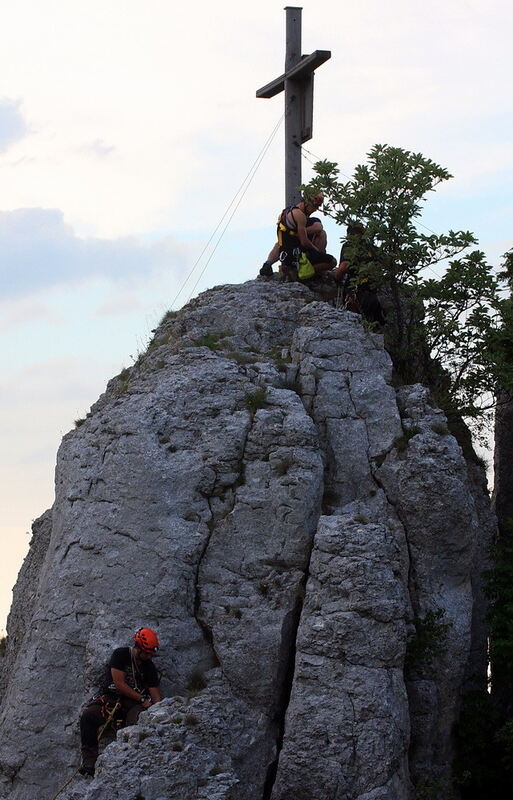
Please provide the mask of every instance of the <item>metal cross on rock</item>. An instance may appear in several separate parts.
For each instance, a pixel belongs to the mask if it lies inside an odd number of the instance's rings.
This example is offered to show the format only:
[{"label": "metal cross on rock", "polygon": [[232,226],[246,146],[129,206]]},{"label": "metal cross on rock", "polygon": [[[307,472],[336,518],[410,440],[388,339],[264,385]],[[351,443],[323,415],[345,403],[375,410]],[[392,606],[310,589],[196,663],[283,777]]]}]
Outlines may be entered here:
[{"label": "metal cross on rock", "polygon": [[285,92],[285,205],[293,205],[299,198],[299,187],[301,183],[301,145],[312,138],[313,116],[313,82],[315,69],[331,57],[331,51],[316,50],[310,55],[301,55],[301,7],[286,7],[286,53],[284,74],[257,90],[256,98],[270,98],[283,91]]}]

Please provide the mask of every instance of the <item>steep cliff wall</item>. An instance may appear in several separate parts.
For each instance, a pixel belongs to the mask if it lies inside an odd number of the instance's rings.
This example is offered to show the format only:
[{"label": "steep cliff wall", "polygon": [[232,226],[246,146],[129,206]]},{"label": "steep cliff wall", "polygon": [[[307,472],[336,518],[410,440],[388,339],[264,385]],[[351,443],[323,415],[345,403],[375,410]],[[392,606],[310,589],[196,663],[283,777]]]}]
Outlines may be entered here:
[{"label": "steep cliff wall", "polygon": [[[10,800],[50,800],[77,763],[77,717],[97,678],[98,665],[142,623],[158,629],[163,645],[159,659],[167,699],[143,714],[140,725],[125,729],[99,759],[96,779],[77,778],[60,796],[64,800],[172,800],[325,800],[409,800],[415,783],[443,787],[450,773],[452,728],[462,688],[472,673],[486,670],[485,632],[479,578],[482,552],[493,526],[485,490],[469,473],[459,447],[422,386],[393,389],[391,364],[380,337],[367,331],[357,316],[317,301],[305,286],[253,283],[211,290],[162,322],[145,356],[111,382],[82,425],[64,438],[58,457],[55,502],[45,541],[35,537],[34,550],[20,576],[9,628],[8,679],[1,710],[1,796]],[[420,632],[428,619],[436,645],[423,650]]]}]

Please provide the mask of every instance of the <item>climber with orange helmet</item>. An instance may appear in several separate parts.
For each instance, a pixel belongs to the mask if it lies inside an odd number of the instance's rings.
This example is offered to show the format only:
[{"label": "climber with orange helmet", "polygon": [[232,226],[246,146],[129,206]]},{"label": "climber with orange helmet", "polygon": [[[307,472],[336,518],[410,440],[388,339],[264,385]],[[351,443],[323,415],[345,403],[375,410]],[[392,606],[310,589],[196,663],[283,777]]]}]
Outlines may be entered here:
[{"label": "climber with orange helmet", "polygon": [[98,755],[98,741],[108,724],[118,727],[135,724],[141,712],[161,700],[158,672],[152,661],[153,656],[158,652],[159,642],[158,636],[152,629],[144,627],[136,631],[132,646],[118,648],[113,651],[106,669],[106,678],[100,694],[89,701],[83,710],[80,719],[82,762],[79,770],[81,774],[93,776]]}]

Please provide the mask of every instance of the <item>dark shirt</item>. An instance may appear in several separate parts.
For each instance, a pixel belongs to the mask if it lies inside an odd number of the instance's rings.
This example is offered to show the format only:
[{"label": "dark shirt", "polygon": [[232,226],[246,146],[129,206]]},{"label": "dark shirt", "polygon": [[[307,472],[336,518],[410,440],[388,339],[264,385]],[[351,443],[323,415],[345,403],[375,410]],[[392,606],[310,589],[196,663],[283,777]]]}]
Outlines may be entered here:
[{"label": "dark shirt", "polygon": [[121,647],[114,650],[107,666],[106,671],[106,683],[103,691],[116,691],[115,685],[112,680],[111,668],[124,672],[126,684],[133,689],[142,693],[147,689],[151,688],[158,687],[160,682],[158,672],[155,666],[151,660],[141,662],[137,663],[132,657],[130,647]]}]

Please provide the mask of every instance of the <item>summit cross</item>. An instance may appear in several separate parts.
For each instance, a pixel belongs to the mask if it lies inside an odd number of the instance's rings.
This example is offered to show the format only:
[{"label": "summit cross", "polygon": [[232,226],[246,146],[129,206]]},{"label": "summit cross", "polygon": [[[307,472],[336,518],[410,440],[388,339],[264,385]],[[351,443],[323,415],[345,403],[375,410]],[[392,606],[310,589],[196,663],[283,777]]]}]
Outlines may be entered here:
[{"label": "summit cross", "polygon": [[312,138],[313,118],[313,86],[315,69],[331,57],[331,51],[316,50],[309,55],[301,55],[301,7],[286,7],[286,46],[285,71],[282,75],[256,91],[256,98],[270,98],[283,91],[285,95],[285,202],[286,206],[295,204],[299,198],[299,188],[301,184],[301,145]]}]

